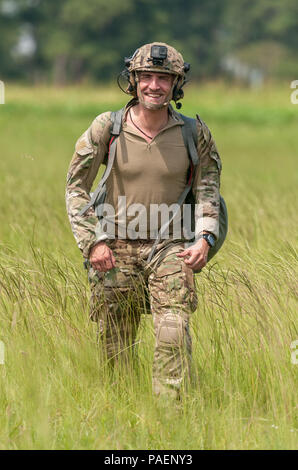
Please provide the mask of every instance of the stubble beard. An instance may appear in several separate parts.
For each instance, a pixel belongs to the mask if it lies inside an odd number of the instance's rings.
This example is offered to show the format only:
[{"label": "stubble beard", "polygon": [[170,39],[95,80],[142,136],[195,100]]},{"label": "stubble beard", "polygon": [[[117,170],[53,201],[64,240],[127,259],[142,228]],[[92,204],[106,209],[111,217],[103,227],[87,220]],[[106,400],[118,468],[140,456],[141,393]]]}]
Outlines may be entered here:
[{"label": "stubble beard", "polygon": [[162,103],[151,103],[150,101],[148,102],[144,97],[143,93],[142,93],[139,88],[138,93],[138,97],[139,103],[147,109],[152,110],[159,110],[163,109],[169,105],[172,98],[172,90],[171,90]]}]

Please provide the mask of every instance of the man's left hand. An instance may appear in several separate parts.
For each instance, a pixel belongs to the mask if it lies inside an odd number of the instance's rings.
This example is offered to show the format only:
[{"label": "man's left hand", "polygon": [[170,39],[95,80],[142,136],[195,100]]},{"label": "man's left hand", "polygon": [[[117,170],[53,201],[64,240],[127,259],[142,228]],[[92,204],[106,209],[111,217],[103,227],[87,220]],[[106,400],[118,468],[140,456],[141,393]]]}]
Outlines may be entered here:
[{"label": "man's left hand", "polygon": [[203,268],[207,263],[208,252],[210,247],[205,239],[201,238],[196,243],[177,255],[179,257],[184,258],[184,262],[193,270],[199,270]]}]

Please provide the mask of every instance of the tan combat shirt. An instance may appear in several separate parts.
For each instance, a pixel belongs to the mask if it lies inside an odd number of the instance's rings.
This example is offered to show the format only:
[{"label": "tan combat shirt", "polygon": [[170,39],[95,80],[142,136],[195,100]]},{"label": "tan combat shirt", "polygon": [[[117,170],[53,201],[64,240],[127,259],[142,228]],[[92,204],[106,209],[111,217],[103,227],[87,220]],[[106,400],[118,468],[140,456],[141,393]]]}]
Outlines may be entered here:
[{"label": "tan combat shirt", "polygon": [[[102,223],[112,219],[107,215],[100,224],[92,207],[82,216],[77,215],[90,199],[89,194],[100,165],[105,162],[110,136],[110,112],[100,114],[76,143],[76,149],[70,165],[67,178],[66,197],[67,211],[75,238],[85,258],[89,255],[90,248],[100,240],[117,236],[130,239],[134,238],[129,227],[137,212],[140,205],[145,208],[146,218],[138,218],[142,223],[137,227],[138,238],[155,238],[161,222],[159,217],[156,224],[150,225],[150,206],[165,204],[169,206],[176,203],[186,184],[189,160],[181,132],[181,126],[185,124],[179,114],[169,107],[169,122],[149,144],[124,118],[121,133],[117,140],[116,158],[110,175],[106,183],[107,189],[106,203],[111,205],[116,212],[111,224],[107,224],[105,233],[102,229]],[[218,237],[219,229],[219,193],[221,162],[214,142],[206,125],[198,118],[198,150],[200,162],[193,180],[193,192],[199,209],[196,215],[197,228],[195,236],[196,240],[202,231],[208,231]],[[120,196],[124,196],[125,212],[118,205]],[[114,225],[117,231],[111,234],[107,228]],[[136,212],[130,210],[135,207]]]},{"label": "tan combat shirt", "polygon": [[[107,189],[106,203],[115,208],[115,217],[116,233],[107,233],[109,238],[115,235],[122,238],[132,239],[137,238],[146,239],[155,238],[161,225],[161,215],[158,219],[156,212],[157,207],[163,208],[165,219],[167,215],[165,208],[177,203],[180,195],[185,188],[188,168],[190,163],[184,143],[181,131],[182,119],[175,116],[169,116],[169,121],[159,134],[149,143],[132,126],[125,121],[120,135],[117,142],[116,158],[109,178],[106,183]],[[124,204],[119,204],[121,196],[125,196]]]}]

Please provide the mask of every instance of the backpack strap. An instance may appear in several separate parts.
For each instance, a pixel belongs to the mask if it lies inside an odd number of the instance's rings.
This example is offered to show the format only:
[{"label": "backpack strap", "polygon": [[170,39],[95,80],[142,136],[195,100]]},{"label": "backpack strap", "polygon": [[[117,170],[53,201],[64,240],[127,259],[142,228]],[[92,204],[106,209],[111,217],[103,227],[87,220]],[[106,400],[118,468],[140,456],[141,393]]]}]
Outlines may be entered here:
[{"label": "backpack strap", "polygon": [[197,148],[198,138],[198,134],[196,120],[187,116],[180,114],[180,117],[184,120],[184,125],[181,129],[184,141],[185,147],[187,148],[189,156],[194,167],[199,164],[199,158]]},{"label": "backpack strap", "polygon": [[198,140],[196,120],[180,114],[180,115],[184,122],[184,124],[181,128],[185,146],[188,152],[188,155],[191,161],[191,170],[189,179],[186,187],[179,197],[177,204],[177,209],[173,211],[172,215],[169,219],[160,229],[157,237],[152,247],[147,260],[148,264],[152,260],[157,246],[163,234],[175,217],[180,209],[192,187],[193,179],[195,173],[194,168],[196,168],[199,163],[199,158],[197,150],[197,144]]},{"label": "backpack strap", "polygon": [[123,108],[119,110],[111,113],[111,123],[112,121],[111,135],[117,137],[119,136],[122,128],[122,120],[125,110],[125,108]]},{"label": "backpack strap", "polygon": [[122,125],[122,119],[125,109],[126,108],[122,108],[122,109],[112,113],[110,118],[112,124],[110,133],[112,137],[111,138],[109,144],[109,148],[107,165],[103,176],[98,185],[96,189],[93,193],[91,198],[87,205],[80,211],[78,215],[81,216],[85,214],[89,209],[92,206],[96,203],[97,198],[110,174],[114,163],[116,152],[116,142],[117,138],[120,134]]}]

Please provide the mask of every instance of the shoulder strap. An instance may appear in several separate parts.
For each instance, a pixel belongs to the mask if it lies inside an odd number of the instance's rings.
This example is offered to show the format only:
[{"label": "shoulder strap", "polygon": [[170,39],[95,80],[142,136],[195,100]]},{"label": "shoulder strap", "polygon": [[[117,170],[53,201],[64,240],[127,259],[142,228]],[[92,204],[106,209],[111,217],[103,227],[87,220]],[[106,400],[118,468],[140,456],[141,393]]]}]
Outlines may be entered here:
[{"label": "shoulder strap", "polygon": [[125,109],[126,108],[122,108],[122,109],[112,113],[110,118],[112,124],[110,133],[112,137],[111,138],[109,144],[109,149],[108,160],[105,172],[96,189],[93,193],[91,198],[87,205],[83,207],[83,209],[79,212],[79,216],[83,215],[88,211],[90,207],[94,205],[98,196],[111,172],[114,163],[116,152],[116,138],[120,135],[122,124],[122,119]]},{"label": "shoulder strap", "polygon": [[180,115],[184,122],[184,126],[181,128],[185,146],[186,146],[189,155],[194,166],[199,165],[199,158],[197,150],[198,134],[196,120],[180,114]]},{"label": "shoulder strap", "polygon": [[111,132],[110,132],[112,136],[118,137],[121,131],[122,125],[122,120],[125,110],[125,108],[123,108],[119,110],[111,113],[111,121],[112,123]]}]

